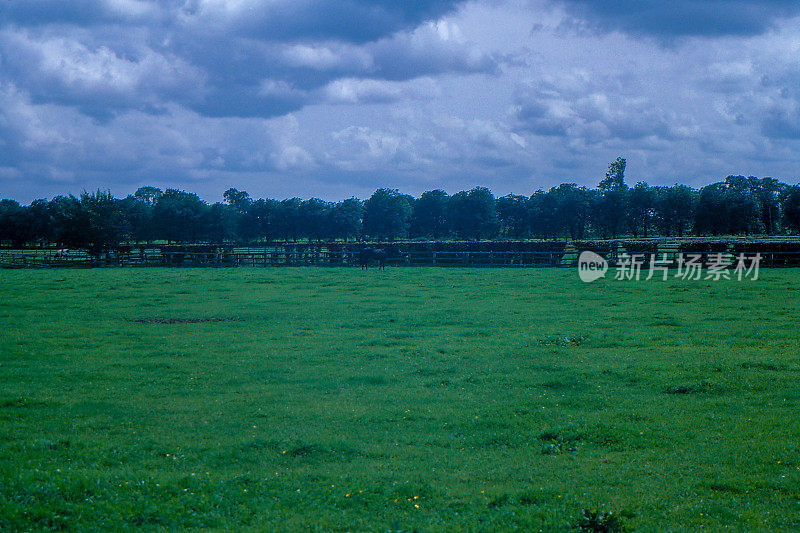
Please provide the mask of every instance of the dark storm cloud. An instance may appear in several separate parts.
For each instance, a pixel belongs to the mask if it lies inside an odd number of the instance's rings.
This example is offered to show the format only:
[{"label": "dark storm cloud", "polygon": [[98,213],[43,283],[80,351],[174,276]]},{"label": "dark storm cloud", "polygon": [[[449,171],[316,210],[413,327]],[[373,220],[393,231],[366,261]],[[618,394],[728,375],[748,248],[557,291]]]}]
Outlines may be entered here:
[{"label": "dark storm cloud", "polygon": [[97,24],[153,21],[167,16],[170,6],[175,7],[175,2],[156,2],[133,0],[7,0],[0,5],[0,19],[8,23],[23,26],[37,26],[51,24],[86,26],[92,26]]},{"label": "dark storm cloud", "polygon": [[295,111],[324,97],[323,87],[344,77],[399,81],[448,72],[497,72],[497,61],[451,35],[447,27],[425,22],[453,10],[458,1],[405,2],[325,1],[201,0],[161,3],[133,0],[81,0],[69,3],[46,0],[14,1],[7,4],[0,23],[0,75],[30,93],[34,102],[78,106],[85,114],[104,119],[129,109],[158,113],[173,102],[210,117],[274,117]]},{"label": "dark storm cloud", "polygon": [[[378,187],[392,186],[413,194],[442,187],[451,192],[484,184],[497,194],[530,192],[566,181],[595,186],[613,159],[627,155],[631,174],[655,184],[685,180],[694,185],[729,174],[795,176],[800,131],[800,69],[796,44],[800,35],[796,2],[623,0],[617,3],[586,0],[395,1],[327,0],[0,0],[0,191],[21,200],[107,187],[123,195],[144,184],[192,190],[213,201],[231,185],[257,195],[339,198],[370,194]],[[598,31],[563,31],[570,27]]]},{"label": "dark storm cloud", "polygon": [[230,33],[266,40],[324,39],[339,39],[352,42],[367,42],[406,29],[413,28],[425,20],[436,19],[454,10],[463,0],[434,0],[407,2],[392,0],[284,0],[266,2],[255,0],[232,2],[225,0],[150,1],[145,0],[12,0],[4,2],[0,10],[0,15],[5,21],[19,25],[30,26],[53,24],[88,26],[107,23],[160,22],[173,26],[202,26],[207,31]]},{"label": "dark storm cloud", "polygon": [[219,0],[189,0],[181,9],[181,15],[188,23],[198,23],[211,28],[225,28],[254,38],[271,40],[320,39],[333,39],[361,43],[371,41],[398,31],[412,28],[426,20],[436,19],[451,11],[463,2],[457,0],[408,2],[392,0],[365,1],[361,0],[284,0],[273,2],[245,1],[234,4]]},{"label": "dark storm cloud", "polygon": [[621,0],[614,1],[596,0],[551,0],[565,6],[568,12],[598,29],[616,30],[635,35],[649,35],[666,38],[688,36],[713,36],[734,35],[741,36],[761,34],[784,18],[800,15],[800,3],[795,0]]},{"label": "dark storm cloud", "polygon": [[0,71],[17,86],[26,90],[35,102],[76,106],[89,116],[102,117],[124,110],[137,109],[158,112],[169,101],[187,102],[200,99],[206,74],[182,58],[170,53],[160,53],[131,41],[115,49],[95,39],[81,39],[76,36],[64,37],[50,33],[32,34],[28,31],[0,30]]}]

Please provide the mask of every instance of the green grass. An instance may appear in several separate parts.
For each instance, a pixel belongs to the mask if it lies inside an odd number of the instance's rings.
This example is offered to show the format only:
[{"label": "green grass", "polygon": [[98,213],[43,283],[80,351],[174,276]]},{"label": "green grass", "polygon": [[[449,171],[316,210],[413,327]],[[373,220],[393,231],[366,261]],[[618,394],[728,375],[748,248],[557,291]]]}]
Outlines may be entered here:
[{"label": "green grass", "polygon": [[0,271],[0,530],[186,528],[289,530],[551,530],[577,527],[583,512],[611,511],[626,528],[638,530],[788,530],[800,528],[800,270],[762,270],[759,281],[579,282],[576,270],[415,269],[284,269],[140,269]]}]

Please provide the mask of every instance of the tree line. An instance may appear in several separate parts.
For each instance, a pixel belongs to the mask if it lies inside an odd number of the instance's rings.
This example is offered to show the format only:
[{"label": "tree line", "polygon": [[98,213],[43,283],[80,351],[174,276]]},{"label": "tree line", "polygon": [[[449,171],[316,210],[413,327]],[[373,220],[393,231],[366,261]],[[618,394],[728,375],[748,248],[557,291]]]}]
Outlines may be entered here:
[{"label": "tree line", "polygon": [[366,200],[352,198],[333,203],[316,198],[254,199],[246,192],[231,188],[223,193],[223,202],[208,204],[192,192],[146,186],[124,198],[116,198],[106,191],[35,200],[25,207],[12,199],[0,200],[0,245],[18,247],[44,245],[86,249],[95,256],[126,243],[162,241],[173,243],[240,243],[307,240],[312,241],[340,240],[455,239],[570,239],[702,235],[800,234],[800,187],[771,178],[728,176],[725,180],[697,189],[685,185],[651,186],[641,181],[630,187],[625,182],[626,159],[620,158],[610,164],[604,179],[593,190],[570,182],[526,196],[510,195],[497,198],[484,186],[450,195],[441,190],[427,191],[417,198],[392,189],[380,188]]}]

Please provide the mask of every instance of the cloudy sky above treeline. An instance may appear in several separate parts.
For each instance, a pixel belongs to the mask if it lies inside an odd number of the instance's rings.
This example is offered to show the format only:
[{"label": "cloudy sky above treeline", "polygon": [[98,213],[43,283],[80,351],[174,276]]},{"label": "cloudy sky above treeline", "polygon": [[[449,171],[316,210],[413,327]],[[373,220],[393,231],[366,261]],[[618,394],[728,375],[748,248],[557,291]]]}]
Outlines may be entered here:
[{"label": "cloudy sky above treeline", "polygon": [[0,5],[0,196],[26,203],[36,198],[104,189],[121,198],[144,185],[188,190],[213,203],[231,186],[256,197],[365,198],[381,186],[416,195],[439,187],[450,193],[486,185],[497,195],[525,194],[570,181],[594,188],[616,156],[628,158],[627,181],[700,186],[737,174],[774,177],[793,184],[800,179],[800,3],[795,0],[489,0],[477,2],[377,0],[1,0]]}]

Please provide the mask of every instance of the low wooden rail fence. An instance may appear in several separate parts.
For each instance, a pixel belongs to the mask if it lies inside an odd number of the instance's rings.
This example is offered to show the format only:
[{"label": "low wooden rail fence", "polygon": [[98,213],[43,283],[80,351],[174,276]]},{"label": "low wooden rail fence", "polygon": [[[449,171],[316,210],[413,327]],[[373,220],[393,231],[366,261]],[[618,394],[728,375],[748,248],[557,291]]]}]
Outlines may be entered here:
[{"label": "low wooden rail fence", "polygon": [[[217,253],[199,252],[179,252],[154,249],[150,250],[137,250],[96,258],[79,252],[68,257],[58,257],[46,251],[27,251],[23,253],[0,250],[0,268],[101,267],[213,266],[222,267],[334,266],[355,266],[359,264],[357,250],[339,250],[309,249],[296,251],[286,250],[237,251]],[[554,251],[441,251],[415,250],[391,255],[387,258],[387,266],[496,267],[577,267],[578,250]],[[800,267],[800,251],[760,251],[760,267]],[[607,259],[611,267],[617,266],[621,256],[616,252],[598,252]],[[669,266],[677,267],[677,253],[666,254]],[[638,254],[642,257],[642,268],[648,268],[651,252]],[[702,263],[707,264],[713,252],[701,252]],[[663,265],[664,255],[659,251],[656,255],[659,265]],[[736,252],[726,252],[729,259],[735,262]],[[745,252],[748,263],[757,252]]]},{"label": "low wooden rail fence", "polygon": [[[314,252],[295,252],[266,251],[260,252],[229,253],[214,255],[202,253],[145,253],[122,258],[122,265],[139,266],[248,266],[252,267],[287,266],[351,266],[359,264],[358,253],[349,251],[343,252],[318,251]],[[515,266],[559,266],[563,253],[539,252],[435,252],[412,252],[388,257],[386,262],[388,266]]]}]

